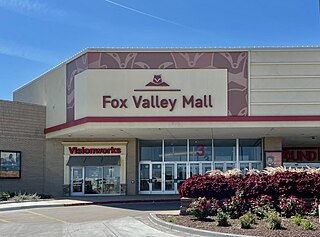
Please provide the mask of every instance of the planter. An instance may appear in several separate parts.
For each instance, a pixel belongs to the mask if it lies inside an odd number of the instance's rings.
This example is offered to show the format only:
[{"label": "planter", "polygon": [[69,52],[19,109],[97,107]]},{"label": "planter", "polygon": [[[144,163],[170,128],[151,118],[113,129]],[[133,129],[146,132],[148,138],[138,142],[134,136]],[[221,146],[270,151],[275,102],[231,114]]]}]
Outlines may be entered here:
[{"label": "planter", "polygon": [[187,210],[192,202],[196,200],[195,198],[191,198],[183,197],[181,198],[180,199],[180,215],[187,215]]}]

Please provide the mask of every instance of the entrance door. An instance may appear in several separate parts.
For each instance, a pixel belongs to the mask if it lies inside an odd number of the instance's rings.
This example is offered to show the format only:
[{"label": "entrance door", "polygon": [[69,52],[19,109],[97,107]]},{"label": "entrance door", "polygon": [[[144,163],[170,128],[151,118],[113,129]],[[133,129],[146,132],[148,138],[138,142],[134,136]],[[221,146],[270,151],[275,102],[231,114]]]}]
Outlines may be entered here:
[{"label": "entrance door", "polygon": [[176,189],[176,193],[178,193],[178,190],[181,185],[186,181],[187,177],[187,164],[185,163],[177,163],[176,166],[177,164],[176,173],[177,171],[176,180],[177,185]]},{"label": "entrance door", "polygon": [[164,168],[165,168],[164,173],[164,192],[169,194],[173,194],[176,193],[176,182],[175,176],[176,178],[175,171],[175,164],[173,163],[165,163]]},{"label": "entrance door", "polygon": [[162,191],[162,164],[152,164],[151,175],[152,182],[152,186],[151,189],[152,193],[161,193]]},{"label": "entrance door", "polygon": [[143,194],[151,194],[162,193],[163,189],[162,167],[162,163],[140,163],[140,185],[139,183],[140,189],[140,193]]},{"label": "entrance door", "polygon": [[83,168],[81,167],[72,167],[71,170],[72,173],[71,178],[71,195],[74,196],[82,196],[84,193],[84,184],[83,179],[84,175],[83,172]]},{"label": "entrance door", "polygon": [[140,164],[140,183],[139,181],[140,191],[142,193],[150,193],[151,189],[150,185],[151,181],[150,176],[150,170],[151,164]]},{"label": "entrance door", "polygon": [[[186,181],[187,177],[187,163],[172,162],[164,163],[145,162],[140,164],[140,181],[139,185],[141,194],[177,194],[180,186]],[[199,171],[199,163],[194,169],[197,174]]]}]

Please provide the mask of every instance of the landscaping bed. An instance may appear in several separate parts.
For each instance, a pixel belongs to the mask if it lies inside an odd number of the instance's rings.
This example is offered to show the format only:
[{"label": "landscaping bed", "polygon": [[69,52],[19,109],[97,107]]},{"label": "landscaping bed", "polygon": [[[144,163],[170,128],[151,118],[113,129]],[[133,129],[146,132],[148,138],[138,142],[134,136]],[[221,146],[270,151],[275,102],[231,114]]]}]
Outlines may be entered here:
[{"label": "landscaping bed", "polygon": [[[212,231],[255,236],[275,236],[279,237],[284,236],[300,236],[311,237],[320,236],[320,226],[318,221],[320,200],[320,169],[311,168],[303,169],[294,169],[282,167],[275,168],[267,168],[262,171],[254,170],[248,170],[244,175],[240,170],[236,169],[223,172],[215,170],[203,175],[195,175],[186,180],[179,188],[180,197],[183,197],[181,204],[181,214],[190,214],[187,216],[171,216],[159,215],[160,219],[180,225]],[[192,201],[191,203],[186,200]]]},{"label": "landscaping bed", "polygon": [[158,213],[157,217],[163,220],[171,223],[188,227],[211,231],[219,232],[236,234],[257,236],[270,237],[293,237],[297,236],[302,237],[320,237],[320,225],[317,218],[313,217],[307,217],[315,225],[316,229],[314,230],[304,230],[299,226],[293,223],[292,223],[291,219],[286,218],[282,218],[282,224],[283,228],[278,230],[271,230],[265,220],[256,220],[256,224],[252,225],[252,229],[241,229],[239,219],[229,219],[230,226],[222,227],[217,225],[216,221],[214,221],[215,217],[210,217],[202,221],[198,220],[192,216],[167,215],[159,214]]}]

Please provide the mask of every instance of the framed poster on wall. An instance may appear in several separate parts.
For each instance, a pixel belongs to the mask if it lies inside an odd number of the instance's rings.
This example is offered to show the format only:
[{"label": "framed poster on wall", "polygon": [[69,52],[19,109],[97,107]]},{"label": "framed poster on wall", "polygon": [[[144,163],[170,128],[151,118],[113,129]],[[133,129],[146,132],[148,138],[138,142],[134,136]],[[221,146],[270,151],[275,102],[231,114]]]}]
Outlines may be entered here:
[{"label": "framed poster on wall", "polygon": [[21,178],[21,152],[19,151],[0,151],[0,178],[18,179]]},{"label": "framed poster on wall", "polygon": [[282,151],[266,151],[265,154],[266,167],[277,167],[282,166]]}]

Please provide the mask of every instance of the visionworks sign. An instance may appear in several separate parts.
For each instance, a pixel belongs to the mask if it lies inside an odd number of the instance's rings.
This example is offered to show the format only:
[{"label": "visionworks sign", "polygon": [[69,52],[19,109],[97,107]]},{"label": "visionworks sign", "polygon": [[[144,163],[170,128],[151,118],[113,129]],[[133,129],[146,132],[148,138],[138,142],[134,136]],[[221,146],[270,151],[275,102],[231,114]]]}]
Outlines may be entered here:
[{"label": "visionworks sign", "polygon": [[78,147],[68,147],[70,155],[71,154],[120,154],[121,152],[121,148],[109,147],[111,148],[96,148]]},{"label": "visionworks sign", "polygon": [[76,118],[91,116],[193,116],[227,116],[227,71],[224,69],[190,69],[186,70],[182,69],[136,70],[108,70],[87,70],[76,77],[76,93],[75,97],[76,101]]}]

